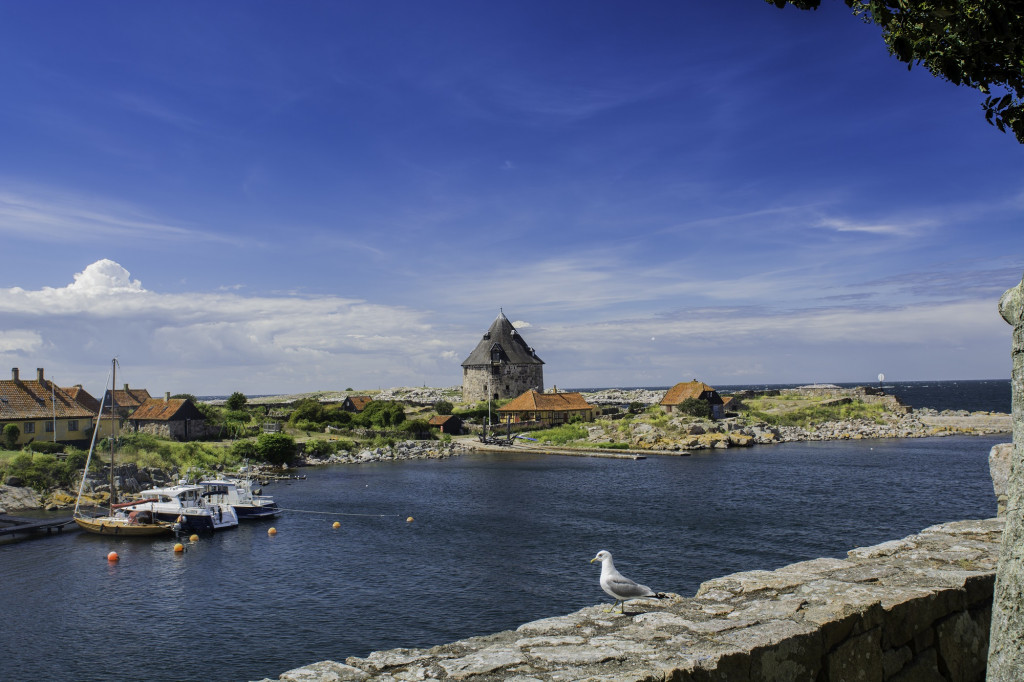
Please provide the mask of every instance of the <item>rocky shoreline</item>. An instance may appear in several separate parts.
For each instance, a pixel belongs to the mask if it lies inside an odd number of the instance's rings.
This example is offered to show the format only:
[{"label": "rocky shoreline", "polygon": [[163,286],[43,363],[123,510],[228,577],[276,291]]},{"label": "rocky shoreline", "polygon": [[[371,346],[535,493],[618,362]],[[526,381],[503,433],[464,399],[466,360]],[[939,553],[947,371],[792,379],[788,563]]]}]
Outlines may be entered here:
[{"label": "rocky shoreline", "polygon": [[[884,423],[861,420],[826,422],[812,428],[742,424],[736,418],[713,422],[685,417],[670,418],[662,427],[646,421],[615,421],[587,426],[588,435],[585,440],[556,448],[544,443],[528,444],[518,440],[516,449],[537,451],[592,452],[609,456],[619,453],[683,454],[693,451],[789,442],[934,437],[957,435],[990,435],[1012,432],[1012,422],[1009,414],[921,409],[906,414],[888,413]],[[425,459],[442,459],[459,455],[467,450],[482,449],[474,437],[449,441],[400,441],[391,446],[339,452],[323,458],[307,455],[301,457],[297,466],[311,466]],[[0,485],[0,510],[61,509],[74,507],[75,492],[57,489],[44,495],[20,486]],[[175,469],[139,468],[129,464],[115,472],[119,490],[133,494],[178,480],[180,473]],[[87,505],[103,504],[110,494],[105,477],[86,479]],[[644,391],[614,389],[601,393],[603,399],[618,403],[623,396],[643,398]],[[264,467],[261,472],[273,474],[275,470]],[[615,449],[606,446],[612,443],[618,444]]]}]

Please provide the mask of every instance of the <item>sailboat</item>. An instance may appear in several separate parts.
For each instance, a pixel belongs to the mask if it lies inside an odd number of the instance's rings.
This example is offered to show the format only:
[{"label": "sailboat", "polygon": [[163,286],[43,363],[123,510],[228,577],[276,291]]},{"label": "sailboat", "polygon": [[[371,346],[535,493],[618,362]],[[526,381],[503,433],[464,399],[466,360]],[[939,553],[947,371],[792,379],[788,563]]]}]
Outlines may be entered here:
[{"label": "sailboat", "polygon": [[[97,415],[95,427],[73,514],[74,521],[84,530],[96,534],[126,536],[149,536],[167,534],[173,532],[173,524],[156,519],[152,512],[125,509],[134,503],[116,504],[114,449],[116,416],[114,406],[114,392],[112,387],[110,391],[111,399],[110,410],[111,430],[109,438],[110,446],[110,498],[108,515],[89,517],[80,511],[80,503],[91,460],[95,447],[103,412],[107,392],[105,391]],[[116,370],[117,362],[116,357],[112,362],[111,372],[114,379],[110,386],[116,386]]]}]

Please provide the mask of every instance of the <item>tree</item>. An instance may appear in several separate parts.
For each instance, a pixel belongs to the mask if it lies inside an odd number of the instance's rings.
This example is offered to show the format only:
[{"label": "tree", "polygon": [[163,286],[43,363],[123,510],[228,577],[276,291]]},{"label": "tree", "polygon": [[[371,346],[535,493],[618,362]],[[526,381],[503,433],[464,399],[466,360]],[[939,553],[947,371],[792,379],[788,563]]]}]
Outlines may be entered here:
[{"label": "tree", "polygon": [[243,409],[247,403],[247,398],[242,392],[234,391],[225,402],[226,408],[231,411],[238,411]]},{"label": "tree", "polygon": [[449,401],[441,399],[435,402],[433,406],[435,412],[439,415],[451,415],[454,407],[453,404]]},{"label": "tree", "polygon": [[[922,65],[934,75],[959,86],[974,88],[986,95],[982,105],[986,120],[1003,132],[1012,131],[1019,143],[1024,143],[1024,5],[1020,0],[929,0],[909,2],[905,0],[843,0],[862,20],[881,26],[883,39],[891,54],[910,68],[915,64]],[[765,0],[779,8],[789,4],[804,10],[819,8],[822,0]]]},{"label": "tree", "polygon": [[300,421],[307,421],[315,423],[322,423],[324,420],[324,406],[320,401],[314,398],[306,398],[297,402],[295,408],[289,417],[289,424],[294,425]]}]

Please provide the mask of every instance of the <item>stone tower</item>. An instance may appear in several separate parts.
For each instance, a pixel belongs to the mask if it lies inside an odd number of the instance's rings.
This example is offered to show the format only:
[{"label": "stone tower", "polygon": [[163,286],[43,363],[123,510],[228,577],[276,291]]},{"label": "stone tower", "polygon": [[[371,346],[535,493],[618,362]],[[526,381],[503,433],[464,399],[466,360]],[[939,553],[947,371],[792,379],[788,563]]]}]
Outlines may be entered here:
[{"label": "stone tower", "polygon": [[463,400],[469,402],[491,399],[506,399],[513,398],[532,388],[543,393],[543,362],[503,314],[499,313],[477,346],[463,363]]}]

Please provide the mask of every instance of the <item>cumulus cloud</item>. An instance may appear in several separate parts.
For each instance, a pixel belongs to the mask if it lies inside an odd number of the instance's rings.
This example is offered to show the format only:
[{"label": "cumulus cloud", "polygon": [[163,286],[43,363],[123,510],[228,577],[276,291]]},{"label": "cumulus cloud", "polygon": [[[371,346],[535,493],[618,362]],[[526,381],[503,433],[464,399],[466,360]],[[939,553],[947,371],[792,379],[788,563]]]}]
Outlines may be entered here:
[{"label": "cumulus cloud", "polygon": [[[406,308],[332,296],[245,296],[232,292],[165,294],[148,290],[121,265],[106,259],[90,264],[65,287],[45,287],[31,291],[18,288],[0,290],[0,327],[25,329],[0,336],[0,350],[34,353],[44,346],[65,365],[120,354],[124,366],[134,364],[152,373],[174,371],[189,385],[179,388],[191,392],[216,391],[207,381],[212,377],[234,376],[237,390],[262,391],[289,390],[315,366],[323,387],[339,382],[367,385],[387,377],[399,384],[407,381],[410,373],[436,369],[440,365],[457,363],[438,349],[452,348],[451,339],[436,338],[425,314]],[[274,385],[257,385],[246,375],[249,370]]]}]

